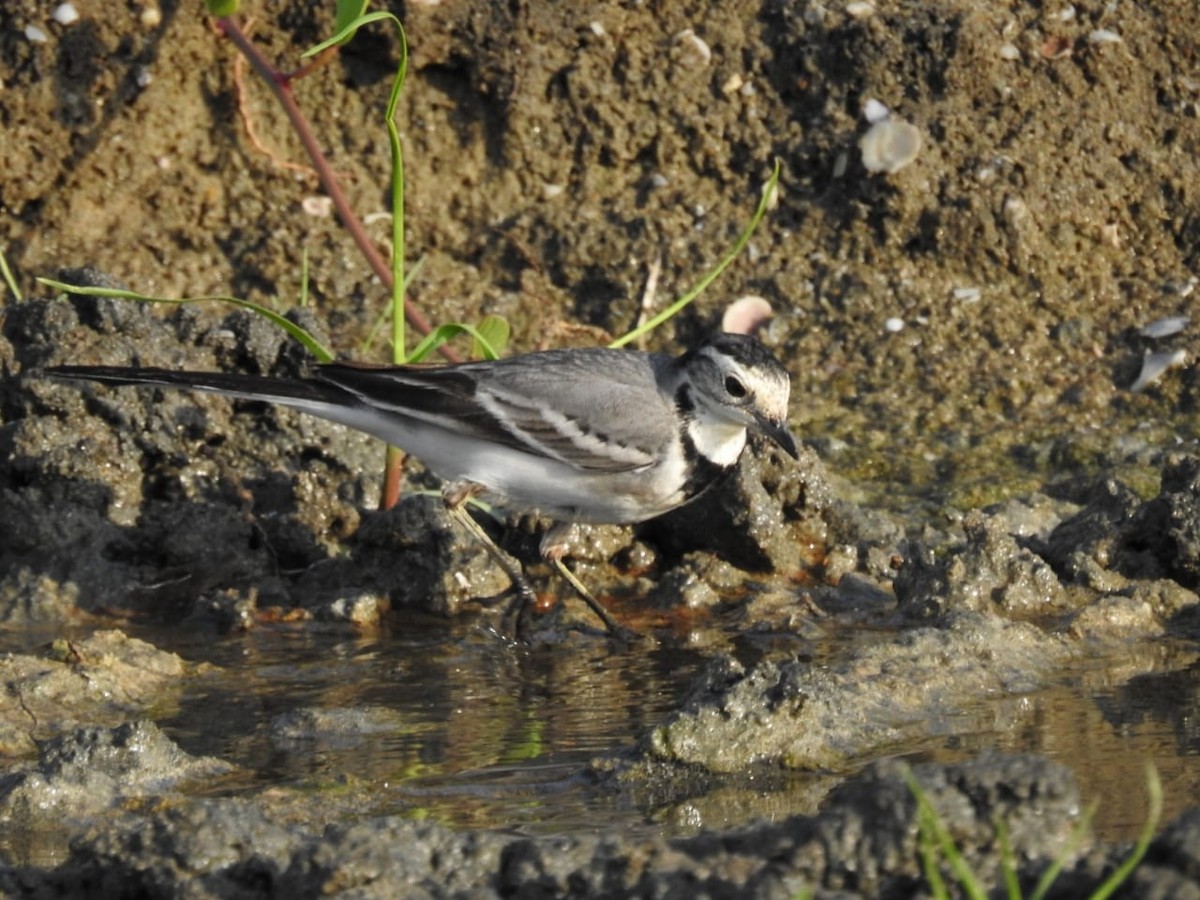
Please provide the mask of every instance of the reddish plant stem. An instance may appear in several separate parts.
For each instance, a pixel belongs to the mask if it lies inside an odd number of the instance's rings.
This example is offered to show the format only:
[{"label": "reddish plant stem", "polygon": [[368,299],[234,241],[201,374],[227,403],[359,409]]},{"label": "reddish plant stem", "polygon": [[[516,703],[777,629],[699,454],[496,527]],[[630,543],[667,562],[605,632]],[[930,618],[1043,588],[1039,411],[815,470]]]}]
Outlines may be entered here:
[{"label": "reddish plant stem", "polygon": [[[244,56],[273,92],[306,150],[326,192],[331,199],[342,223],[374,272],[389,291],[393,289],[393,280],[390,266],[367,234],[360,220],[351,208],[330,165],[324,155],[309,124],[296,103],[290,84],[290,77],[272,66],[249,39],[234,19],[225,17],[217,20],[218,27]],[[410,325],[424,336],[433,329],[409,298],[404,299],[404,314]],[[460,362],[461,358],[452,348],[444,344],[438,350],[449,362]]]},{"label": "reddish plant stem", "polygon": [[402,467],[405,453],[399,448],[389,444],[386,448],[384,476],[379,504],[379,510],[389,510],[397,504],[401,495]]},{"label": "reddish plant stem", "polygon": [[[388,290],[392,290],[394,283],[391,269],[367,234],[361,222],[351,208],[306,119],[296,103],[291,88],[292,79],[309,71],[313,66],[306,67],[291,76],[279,71],[265,59],[233,18],[218,18],[218,27],[243,55],[273,92],[307,151],[324,189],[333,202],[341,221],[375,273]],[[386,448],[384,477],[379,509],[391,509],[399,501],[403,456],[402,451],[390,445]],[[404,314],[408,322],[423,335],[431,332],[431,326],[407,296],[404,301]],[[446,344],[438,348],[442,356],[450,362],[462,361],[457,353]],[[392,211],[395,216],[403,211]]]}]

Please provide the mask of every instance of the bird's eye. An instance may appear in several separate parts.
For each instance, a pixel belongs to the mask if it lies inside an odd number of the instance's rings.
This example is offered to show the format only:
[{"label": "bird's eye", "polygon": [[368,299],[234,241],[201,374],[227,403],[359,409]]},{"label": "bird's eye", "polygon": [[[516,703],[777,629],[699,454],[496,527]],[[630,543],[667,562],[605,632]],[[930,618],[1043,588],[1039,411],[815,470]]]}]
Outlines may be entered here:
[{"label": "bird's eye", "polygon": [[745,386],[739,379],[731,375],[726,377],[724,385],[726,392],[732,397],[736,399],[744,398],[747,394],[747,390]]}]

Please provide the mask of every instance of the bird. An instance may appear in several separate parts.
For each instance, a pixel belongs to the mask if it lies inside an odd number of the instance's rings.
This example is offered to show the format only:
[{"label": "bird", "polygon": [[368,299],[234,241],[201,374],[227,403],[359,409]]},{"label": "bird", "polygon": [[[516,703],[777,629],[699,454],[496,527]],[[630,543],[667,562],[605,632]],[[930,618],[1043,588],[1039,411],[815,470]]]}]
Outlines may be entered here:
[{"label": "bird", "polygon": [[56,366],[42,371],[52,379],[202,391],[289,407],[368,433],[422,460],[443,482],[442,498],[450,514],[481,541],[510,578],[526,609],[534,598],[528,584],[465,508],[476,495],[515,511],[534,512],[554,520],[539,547],[613,634],[624,632],[562,561],[574,523],[637,524],[694,501],[737,465],[751,431],[764,435],[796,459],[796,442],[787,426],[790,378],[786,369],[758,339],[748,335],[718,332],[680,355],[596,347],[543,350],[492,360],[442,365],[378,366],[346,362],[321,363],[304,376],[293,377],[116,366]]}]

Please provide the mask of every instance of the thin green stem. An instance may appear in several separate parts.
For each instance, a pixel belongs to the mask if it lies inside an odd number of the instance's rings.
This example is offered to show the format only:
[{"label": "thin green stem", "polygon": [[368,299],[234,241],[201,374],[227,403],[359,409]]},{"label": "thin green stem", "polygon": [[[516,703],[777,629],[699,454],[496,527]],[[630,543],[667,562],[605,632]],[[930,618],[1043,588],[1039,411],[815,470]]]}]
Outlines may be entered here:
[{"label": "thin green stem", "polygon": [[23,299],[22,293],[14,275],[11,270],[4,254],[0,253],[0,274],[15,300],[20,301]]},{"label": "thin green stem", "polygon": [[1090,900],[1107,900],[1130,876],[1144,857],[1152,841],[1163,811],[1163,795],[1161,781],[1153,762],[1146,761],[1146,773],[1149,811],[1134,848],[1130,855],[1093,893]]},{"label": "thin green stem", "polygon": [[731,250],[721,259],[715,267],[706,273],[694,287],[664,310],[633,330],[611,342],[609,347],[618,348],[634,341],[670,319],[688,305],[725,271],[741,253],[769,208],[773,199],[780,174],[780,162],[776,159],[772,174],[765,187],[755,213],[746,229],[741,233]]},{"label": "thin green stem", "polygon": [[404,274],[406,244],[405,237],[405,186],[403,150],[396,119],[397,106],[407,72],[408,52],[405,32],[399,20],[395,20],[398,30],[400,45],[400,63],[393,84],[386,112],[386,124],[388,132],[392,159],[392,243],[393,307],[392,325],[393,361],[398,364],[406,363],[405,315],[400,314],[405,301],[406,280]]},{"label": "thin green stem", "polygon": [[77,286],[47,278],[37,278],[38,283],[69,294],[131,300],[149,303],[162,304],[185,305],[197,302],[218,302],[247,309],[269,321],[298,341],[315,357],[322,362],[330,362],[335,357],[312,334],[271,309],[244,299],[227,296],[208,296],[189,298],[170,298],[150,296],[122,289]]},{"label": "thin green stem", "polygon": [[[269,63],[232,17],[218,18],[218,25],[223,33],[246,58],[252,67],[271,89],[308,154],[323,187],[331,199],[342,223],[372,270],[391,291],[395,283],[393,271],[368,236],[363,225],[352,209],[308,122],[296,103],[288,78]],[[404,317],[422,334],[431,333],[432,327],[412,302],[404,300]],[[452,349],[443,345],[439,350],[448,361],[457,362],[461,359]]]}]

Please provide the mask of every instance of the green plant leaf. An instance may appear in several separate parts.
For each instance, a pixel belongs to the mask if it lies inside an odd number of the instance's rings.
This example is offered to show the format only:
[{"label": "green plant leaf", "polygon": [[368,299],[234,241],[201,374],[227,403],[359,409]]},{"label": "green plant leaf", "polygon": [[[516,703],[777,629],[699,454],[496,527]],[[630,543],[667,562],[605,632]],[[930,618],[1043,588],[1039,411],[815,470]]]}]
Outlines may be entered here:
[{"label": "green plant leaf", "polygon": [[381,20],[390,19],[399,24],[399,20],[391,13],[386,11],[379,11],[359,16],[342,27],[332,36],[303,52],[300,58],[310,58],[333,46],[343,44],[348,40],[363,26]]},{"label": "green plant leaf", "polygon": [[775,195],[781,170],[781,163],[776,158],[772,175],[764,187],[760,201],[748,226],[739,236],[731,250],[710,270],[701,279],[694,287],[665,309],[640,326],[611,342],[609,346],[615,348],[623,346],[637,339],[667,321],[691,303],[736,260],[747,244],[770,207]]},{"label": "green plant leaf", "polygon": [[461,335],[470,335],[482,348],[484,358],[493,359],[498,358],[498,354],[486,336],[475,327],[464,323],[450,323],[441,325],[424,338],[408,357],[408,361],[413,363],[421,361],[440,346],[450,340]]},{"label": "green plant leaf", "polygon": [[364,15],[369,4],[369,0],[336,0],[336,10],[334,28],[335,35],[344,31],[358,19]]},{"label": "green plant leaf", "polygon": [[504,351],[510,336],[510,326],[507,320],[499,315],[489,314],[483,318],[476,328],[476,332],[483,337],[485,342],[481,342],[478,338],[472,340],[472,358],[481,359],[497,359]]},{"label": "green plant leaf", "polygon": [[239,0],[205,0],[205,5],[210,14],[219,17],[228,17],[237,13],[240,5]]},{"label": "green plant leaf", "polygon": [[38,282],[51,288],[69,294],[131,300],[150,303],[184,305],[199,302],[218,302],[250,310],[271,322],[298,341],[321,362],[331,362],[335,357],[310,332],[269,308],[239,298],[223,296],[209,296],[189,298],[173,298],[153,297],[122,289],[77,286],[46,278],[37,278]]}]

